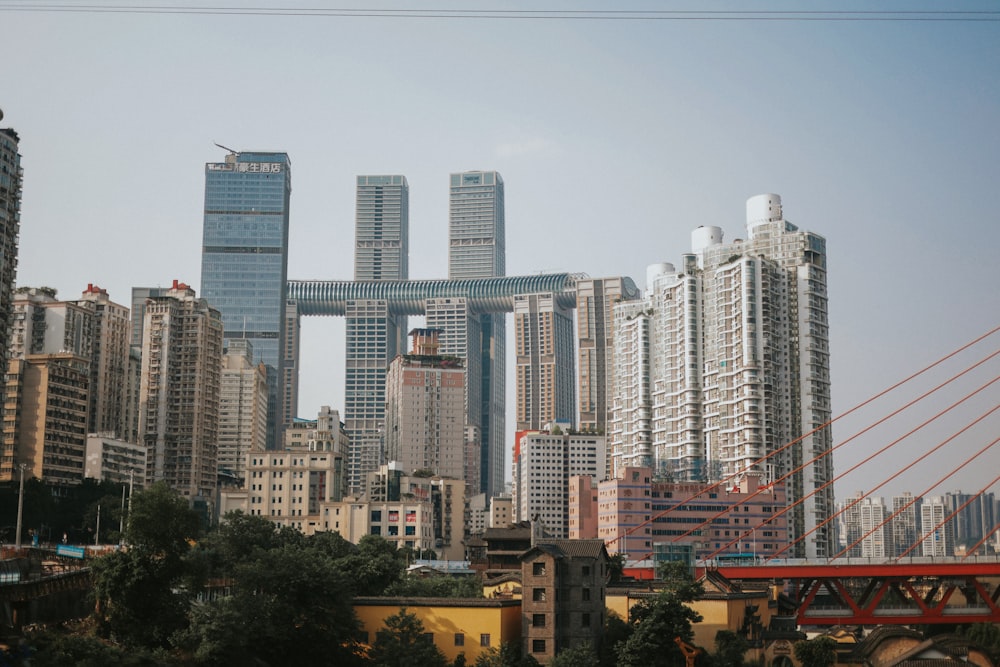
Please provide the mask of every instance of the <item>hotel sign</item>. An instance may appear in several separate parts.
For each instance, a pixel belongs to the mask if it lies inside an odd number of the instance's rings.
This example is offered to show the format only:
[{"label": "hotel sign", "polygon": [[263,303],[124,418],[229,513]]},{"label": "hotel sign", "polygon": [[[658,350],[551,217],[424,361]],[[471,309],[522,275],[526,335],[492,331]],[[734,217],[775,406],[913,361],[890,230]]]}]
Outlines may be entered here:
[{"label": "hotel sign", "polygon": [[238,163],[208,163],[207,167],[209,171],[233,171],[241,173],[281,173],[282,169],[282,165],[278,163],[244,162]]}]

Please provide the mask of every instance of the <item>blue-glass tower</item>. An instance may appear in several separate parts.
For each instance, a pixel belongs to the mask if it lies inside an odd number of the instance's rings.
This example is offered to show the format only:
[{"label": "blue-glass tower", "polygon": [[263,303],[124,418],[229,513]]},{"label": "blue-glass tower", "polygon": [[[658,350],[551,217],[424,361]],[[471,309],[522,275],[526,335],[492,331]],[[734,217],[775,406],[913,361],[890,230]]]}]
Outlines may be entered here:
[{"label": "blue-glass tower", "polygon": [[290,162],[287,153],[255,152],[231,152],[222,163],[208,163],[205,167],[205,196],[201,283],[201,296],[222,313],[225,339],[246,338],[252,342],[256,362],[263,362],[267,367],[269,394],[268,425],[268,447],[279,445],[281,425],[293,415],[281,415],[280,379],[284,377],[285,326],[290,194],[291,190]]}]

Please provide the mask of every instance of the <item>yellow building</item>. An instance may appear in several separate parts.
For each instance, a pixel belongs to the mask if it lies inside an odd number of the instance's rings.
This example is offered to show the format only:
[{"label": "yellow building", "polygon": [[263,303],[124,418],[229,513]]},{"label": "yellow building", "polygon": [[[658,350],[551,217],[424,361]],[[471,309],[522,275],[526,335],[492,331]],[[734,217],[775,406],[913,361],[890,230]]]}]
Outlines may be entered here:
[{"label": "yellow building", "polygon": [[512,642],[520,644],[522,631],[521,600],[494,599],[365,597],[354,599],[353,608],[361,624],[361,641],[370,645],[374,640],[378,631],[383,628],[385,619],[398,613],[404,608],[420,620],[426,633],[430,634],[434,643],[444,654],[449,661],[453,661],[464,652],[467,664],[473,664],[479,655],[490,648],[499,648],[503,643]]},{"label": "yellow building", "polygon": [[[770,593],[765,590],[743,591],[716,573],[710,573],[711,576],[701,579],[705,592],[702,598],[687,605],[702,616],[702,622],[693,624],[694,644],[710,652],[715,651],[715,636],[721,629],[740,633],[745,627],[749,639],[759,639],[761,631],[769,626],[774,609],[770,605]],[[655,588],[656,582],[639,588],[608,588],[606,604],[608,610],[613,611],[625,620],[629,620],[632,607],[644,599],[654,598],[661,592]],[[746,660],[751,661],[761,657],[760,649],[754,648],[747,653]]]}]

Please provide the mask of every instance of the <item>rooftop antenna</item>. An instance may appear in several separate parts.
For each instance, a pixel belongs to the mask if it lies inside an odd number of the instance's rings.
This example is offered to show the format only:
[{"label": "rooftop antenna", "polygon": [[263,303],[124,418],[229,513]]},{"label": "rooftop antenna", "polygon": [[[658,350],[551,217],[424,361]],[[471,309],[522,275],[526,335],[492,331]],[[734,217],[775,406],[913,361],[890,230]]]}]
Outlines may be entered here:
[{"label": "rooftop antenna", "polygon": [[[230,152],[231,153],[237,155],[239,155],[239,151],[229,148],[220,144],[216,142],[213,142],[215,146],[216,146]],[[2,114],[0,114],[0,117],[2,117]]]}]

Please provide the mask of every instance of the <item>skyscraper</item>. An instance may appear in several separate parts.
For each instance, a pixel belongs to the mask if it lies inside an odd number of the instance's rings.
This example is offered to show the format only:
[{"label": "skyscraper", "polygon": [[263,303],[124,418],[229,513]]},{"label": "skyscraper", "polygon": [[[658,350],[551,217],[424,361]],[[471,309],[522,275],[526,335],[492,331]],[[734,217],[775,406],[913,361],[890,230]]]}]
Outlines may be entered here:
[{"label": "skyscraper", "polygon": [[139,401],[139,429],[141,441],[149,451],[147,482],[165,481],[186,498],[210,505],[215,495],[218,474],[217,457],[223,330],[221,314],[204,299],[196,298],[194,290],[182,283],[176,282],[166,296],[151,298],[147,301],[143,331],[141,387]]},{"label": "skyscraper", "polygon": [[275,447],[280,441],[280,430],[295,414],[281,414],[286,409],[281,387],[285,377],[286,296],[291,181],[289,157],[286,153],[233,151],[220,163],[208,163],[205,167],[205,194],[201,281],[201,296],[221,313],[226,339],[243,338],[251,340],[255,353],[255,362],[263,362],[268,368],[269,407],[268,418],[268,446]]},{"label": "skyscraper", "polygon": [[[18,151],[19,137],[13,129],[0,127],[0,368],[6,369],[11,319],[11,305],[17,265],[22,179],[21,157]],[[3,459],[0,463],[0,471],[14,462]],[[0,121],[4,115],[0,110]]]},{"label": "skyscraper", "polygon": [[[389,312],[389,302],[380,299],[362,300],[350,300],[346,306],[345,427],[351,438],[348,471],[348,487],[355,493],[362,491],[367,474],[377,469],[382,461],[386,370],[392,360],[406,349],[406,318]],[[405,177],[400,175],[357,176],[354,280],[359,281],[400,281],[408,279],[409,190]]]},{"label": "skyscraper", "polygon": [[577,283],[577,328],[579,412],[579,426],[581,430],[606,434],[611,407],[610,392],[614,375],[613,335],[614,307],[621,302],[634,300],[639,297],[639,292],[631,278],[625,277],[597,278],[581,278]]},{"label": "skyscraper", "polygon": [[514,296],[514,317],[516,360],[516,431],[540,429],[553,422],[575,423],[575,413],[574,340],[572,311],[560,307],[551,293]]},{"label": "skyscraper", "polygon": [[[802,231],[783,218],[780,196],[765,193],[747,201],[747,239],[725,244],[719,227],[700,227],[692,233],[692,251],[684,256],[680,271],[667,263],[650,268],[644,302],[616,309],[616,384],[615,422],[610,429],[613,460],[653,464],[658,474],[679,481],[715,481],[753,471],[772,481],[787,475],[789,501],[800,501],[791,512],[789,536],[797,542],[796,555],[819,557],[831,555],[833,530],[823,522],[833,511],[830,417],[830,392],[825,240],[817,234]],[[626,361],[647,356],[649,363],[626,367]],[[648,326],[648,337],[638,336],[641,327]],[[625,353],[629,344],[637,348],[631,357]]]},{"label": "skyscraper", "polygon": [[90,400],[88,424],[88,433],[112,434],[118,438],[134,442],[135,434],[130,427],[129,421],[136,408],[128,403],[133,397],[129,391],[129,339],[130,325],[128,308],[110,300],[107,290],[89,284],[77,304],[91,308],[93,315],[94,344],[91,359]]},{"label": "skyscraper", "polygon": [[[471,171],[450,175],[449,224],[449,267],[448,276],[450,280],[497,277],[505,276],[505,238],[504,183],[499,173],[492,171]],[[479,355],[479,377],[474,377],[475,362],[470,360],[467,365],[469,372],[467,382],[479,384],[479,409],[469,404],[470,420],[480,428],[482,443],[481,490],[490,495],[498,495],[503,487],[504,475],[505,341],[505,320],[503,314],[483,314],[469,313],[478,319],[479,341],[469,339],[468,355]],[[442,354],[452,354],[446,345],[442,345]],[[479,416],[474,422],[471,414],[477,411]]]},{"label": "skyscraper", "polygon": [[267,422],[267,394],[266,373],[262,364],[253,364],[252,342],[234,338],[229,344],[222,361],[219,410],[217,463],[219,471],[229,473],[237,479],[245,479],[247,454],[252,451],[262,451],[266,449]]}]

